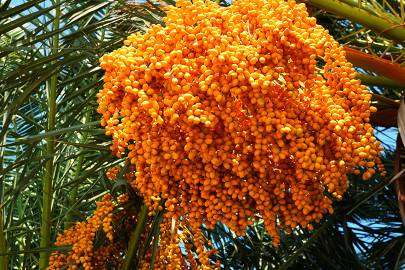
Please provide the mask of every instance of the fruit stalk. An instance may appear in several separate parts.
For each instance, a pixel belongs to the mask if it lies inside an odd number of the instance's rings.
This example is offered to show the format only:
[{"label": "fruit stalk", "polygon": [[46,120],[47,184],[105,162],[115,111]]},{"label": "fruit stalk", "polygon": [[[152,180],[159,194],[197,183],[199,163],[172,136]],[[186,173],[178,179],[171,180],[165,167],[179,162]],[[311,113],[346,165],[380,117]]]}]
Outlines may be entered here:
[{"label": "fruit stalk", "polygon": [[131,269],[131,266],[139,245],[141,236],[145,228],[146,221],[147,215],[147,207],[145,204],[141,206],[140,214],[139,212],[137,224],[135,229],[131,236],[128,246],[128,250],[125,259],[122,269],[123,270],[127,270]]},{"label": "fruit stalk", "polygon": [[374,15],[361,8],[351,6],[340,1],[334,0],[306,0],[305,2],[308,4],[329,12],[343,17],[354,22],[361,24],[366,27],[376,32],[376,33],[396,41],[403,42],[405,39],[405,25],[396,24],[388,20]]}]

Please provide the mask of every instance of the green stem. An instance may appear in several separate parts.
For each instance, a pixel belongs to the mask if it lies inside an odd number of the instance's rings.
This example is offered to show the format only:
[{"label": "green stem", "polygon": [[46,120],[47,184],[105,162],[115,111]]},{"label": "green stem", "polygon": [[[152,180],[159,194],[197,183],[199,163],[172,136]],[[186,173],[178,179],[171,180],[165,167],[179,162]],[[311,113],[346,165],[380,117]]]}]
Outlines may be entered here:
[{"label": "green stem", "polygon": [[[4,214],[3,209],[1,209],[0,214],[0,253],[7,253],[8,250],[7,249],[6,239],[4,229]],[[0,259],[0,268],[1,270],[5,270],[8,269],[8,256],[1,256]]]},{"label": "green stem", "polygon": [[377,101],[379,102],[377,103],[383,103],[387,105],[392,109],[398,109],[400,105],[401,104],[397,101],[379,94],[372,93],[372,98]]},{"label": "green stem", "polygon": [[362,25],[374,31],[378,34],[380,34],[398,42],[403,42],[405,39],[405,27],[394,23],[372,14],[361,8],[355,7],[336,0],[306,0],[305,2],[311,5],[321,9],[353,21]]},{"label": "green stem", "polygon": [[[156,257],[157,251],[160,235],[160,225],[163,219],[164,210],[161,210],[158,214],[153,222],[150,234],[151,235],[148,235],[153,237],[153,242],[152,246],[150,264],[149,269],[152,270],[154,269],[154,265]],[[144,256],[146,252],[146,248],[145,247],[145,252],[143,253],[143,257]],[[149,240],[147,240],[146,243],[148,246]]]},{"label": "green stem", "polygon": [[[0,209],[0,253],[4,253],[8,252],[7,247],[6,238],[4,230],[4,211],[3,207],[1,208]],[[8,257],[6,256],[1,256],[0,259],[0,270],[6,270],[8,265]],[[1,204],[3,201],[3,197],[4,187],[3,183],[5,179],[5,175],[3,175],[0,179],[0,200]],[[5,147],[0,147],[0,159],[1,169],[3,169],[3,160],[5,149]],[[2,144],[5,144],[7,139],[7,131],[4,135],[4,136]],[[6,121],[7,117],[7,112],[3,117],[3,123]],[[4,98],[6,101],[8,96],[8,92],[6,92]]]},{"label": "green stem", "polygon": [[157,251],[159,240],[160,236],[158,231],[154,237],[152,249],[152,251],[150,265],[149,269],[152,270],[153,270],[154,265],[155,263]]},{"label": "green stem", "polygon": [[131,266],[138,248],[140,241],[141,236],[145,228],[147,215],[147,207],[144,203],[141,207],[140,213],[139,213],[136,227],[131,236],[130,239],[128,246],[128,251],[127,251],[122,270],[127,270],[132,269]]},{"label": "green stem", "polygon": [[[351,44],[355,45],[359,47],[366,47],[370,46],[373,48],[377,48],[381,50],[386,50],[387,46],[389,46],[389,44],[385,44],[381,42],[373,42],[370,40],[364,40],[357,38],[352,40],[351,39]],[[400,48],[396,47],[391,47],[389,51],[393,53],[400,53],[402,52]]]},{"label": "green stem", "polygon": [[303,252],[312,245],[314,244],[314,243],[318,238],[334,221],[334,216],[332,216],[328,221],[323,223],[322,226],[315,230],[314,232],[308,240],[290,256],[289,256],[287,261],[281,265],[278,269],[281,270],[287,270],[292,263],[300,257]]},{"label": "green stem", "polygon": [[401,23],[400,19],[395,16],[391,13],[384,11],[383,7],[380,5],[374,2],[375,4],[379,6],[379,9],[374,6],[368,2],[365,2],[357,0],[341,0],[341,2],[343,2],[351,6],[361,8],[374,15],[378,17],[383,17],[384,15],[387,19],[389,16],[389,20],[394,23],[398,23],[397,24]]},{"label": "green stem", "polygon": [[[74,221],[74,211],[73,207],[77,201],[77,197],[79,188],[79,183],[72,187],[72,189],[68,196],[68,209],[70,209],[71,210],[66,213],[66,216],[64,224],[64,228],[66,229],[72,226]],[[75,174],[74,179],[75,181],[81,174],[81,173],[84,161],[84,154],[81,154],[78,158],[78,160],[76,166]],[[84,144],[87,142],[88,133],[84,133],[82,138],[79,137],[80,142]],[[90,111],[85,112],[84,120],[84,124],[86,124],[90,116]]]},{"label": "green stem", "polygon": [[364,85],[370,85],[387,87],[398,88],[405,88],[405,84],[401,83],[383,76],[375,76],[357,73],[357,78],[361,80]]},{"label": "green stem", "polygon": [[[71,227],[73,225],[74,221],[74,210],[70,208],[72,208],[73,207],[77,199],[79,184],[75,184],[72,188],[68,196],[68,209],[70,209],[66,214],[64,225],[64,228],[67,229]],[[76,168],[74,180],[75,179],[80,175],[82,168],[82,167],[84,160],[84,156],[83,154],[78,157]]]},{"label": "green stem", "polygon": [[[45,167],[45,171],[43,181],[43,199],[42,212],[40,236],[40,248],[47,248],[50,246],[51,234],[51,227],[52,213],[51,213],[53,193],[53,179],[55,166],[54,165],[54,158],[47,160]],[[57,96],[58,78],[57,73],[51,77],[48,92],[48,131],[55,129],[57,105],[56,102]],[[53,23],[53,30],[60,29],[60,14],[61,16],[60,0],[56,0],[55,16]],[[47,154],[53,156],[55,153],[55,136],[48,136],[46,139],[46,148]],[[48,265],[48,259],[49,255],[48,252],[40,252],[39,269],[45,269]],[[52,41],[52,53],[57,53],[59,45],[59,35],[54,35]]]}]

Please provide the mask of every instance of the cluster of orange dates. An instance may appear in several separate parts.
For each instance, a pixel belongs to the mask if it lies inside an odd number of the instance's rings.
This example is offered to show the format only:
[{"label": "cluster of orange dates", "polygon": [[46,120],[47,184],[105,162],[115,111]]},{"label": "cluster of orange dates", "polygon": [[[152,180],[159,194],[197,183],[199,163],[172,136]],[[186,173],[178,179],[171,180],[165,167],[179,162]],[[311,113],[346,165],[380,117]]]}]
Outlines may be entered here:
[{"label": "cluster of orange dates", "polygon": [[382,148],[373,135],[373,129],[369,122],[370,113],[377,109],[370,105],[371,95],[356,77],[356,72],[346,59],[344,50],[323,27],[316,24],[316,20],[308,15],[305,5],[289,0],[239,0],[228,7],[220,7],[216,2],[197,0],[179,0],[175,7],[169,7],[164,22],[165,26],[154,25],[144,34],[136,33],[128,37],[123,47],[101,58],[101,66],[105,71],[104,86],[97,96],[99,104],[98,112],[103,115],[102,124],[113,139],[112,151],[119,157],[126,156],[135,167],[134,176],[129,181],[153,212],[160,198],[165,201],[165,221],[177,220],[195,230],[203,224],[211,228],[218,222],[224,223],[239,235],[243,235],[246,227],[258,217],[263,219],[274,245],[279,245],[279,229],[291,230],[299,226],[311,229],[313,222],[319,222],[325,213],[333,213],[331,196],[339,200],[348,188],[348,173],[362,174],[363,179],[369,179],[377,170],[384,174],[379,154]]},{"label": "cluster of orange dates", "polygon": [[[65,266],[70,270],[79,269],[78,265],[82,266],[84,270],[101,269],[106,269],[107,262],[111,264],[115,264],[120,261],[119,257],[114,255],[119,248],[117,243],[113,241],[112,221],[114,205],[111,195],[108,194],[103,197],[101,201],[97,203],[97,208],[92,216],[88,220],[79,223],[68,229],[61,235],[59,235],[55,243],[56,246],[72,245],[72,250],[67,254],[59,251],[53,252],[50,258],[48,270],[64,269]],[[93,248],[95,237],[101,227],[106,236],[106,245],[96,251]]]},{"label": "cluster of orange dates", "polygon": [[[152,196],[160,196],[166,200],[166,210],[171,217],[185,219],[196,228],[203,224],[211,228],[220,220],[239,234],[243,234],[245,227],[253,222],[253,215],[257,213],[262,217],[275,245],[279,243],[278,232],[279,228],[292,229],[298,225],[311,228],[311,221],[319,222],[325,212],[332,212],[332,200],[325,195],[325,191],[339,199],[348,187],[347,174],[364,167],[363,178],[367,179],[382,167],[379,155],[381,148],[373,134],[373,129],[369,122],[370,113],[376,110],[370,106],[371,95],[359,81],[341,46],[308,14],[304,4],[281,0],[239,0],[229,7],[223,8],[211,1],[192,1],[177,1],[177,7],[170,8],[164,21],[166,27],[155,25],[144,34],[133,34],[124,42],[125,46],[101,58],[101,66],[105,71],[104,87],[98,95],[99,111],[103,116],[102,123],[114,142],[112,149],[119,157],[125,153],[136,168],[136,177],[132,184],[149,203]],[[317,67],[321,59],[324,63],[322,70]]]},{"label": "cluster of orange dates", "polygon": [[[139,200],[139,198],[131,198],[127,192],[115,197],[107,193],[97,205],[95,212],[86,221],[80,222],[65,231],[56,238],[55,246],[72,246],[69,252],[56,251],[51,254],[48,270],[54,270],[61,269],[76,270],[80,269],[91,270],[123,269],[127,254],[128,246],[132,244],[128,240],[139,221],[139,207],[130,206],[131,200]],[[160,214],[153,216],[149,215],[146,220],[144,230],[140,237],[140,247],[146,247],[144,255],[137,265],[131,265],[132,269],[155,269],[159,270],[182,269],[219,269],[219,261],[215,260],[216,250],[212,248],[212,244],[200,230],[193,230],[185,224]],[[107,172],[107,177],[112,181],[117,180],[117,174],[124,168],[112,167]],[[129,167],[122,177],[129,182],[134,181],[133,167]],[[158,246],[152,255],[153,243],[158,239]],[[160,223],[157,235],[154,227]],[[156,197],[155,202],[159,201]]]}]

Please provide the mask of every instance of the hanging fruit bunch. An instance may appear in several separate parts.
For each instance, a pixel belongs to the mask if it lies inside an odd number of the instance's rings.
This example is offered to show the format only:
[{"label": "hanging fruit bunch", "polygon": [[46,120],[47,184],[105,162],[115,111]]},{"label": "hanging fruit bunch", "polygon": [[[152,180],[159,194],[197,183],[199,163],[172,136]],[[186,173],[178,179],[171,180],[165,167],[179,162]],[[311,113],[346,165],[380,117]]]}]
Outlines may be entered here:
[{"label": "hanging fruit bunch", "polygon": [[[163,270],[170,269],[219,269],[219,262],[215,260],[216,250],[212,248],[212,244],[200,230],[194,233],[187,226],[168,217],[162,215],[160,199],[154,198],[157,203],[154,208],[157,212],[156,216],[149,215],[144,221],[141,212],[143,208],[130,202],[139,202],[141,198],[131,197],[129,193],[121,193],[120,195],[114,196],[107,194],[97,204],[96,210],[87,220],[80,222],[68,229],[58,236],[54,246],[72,246],[67,252],[61,251],[55,251],[50,255],[49,270],[65,269],[72,270],[76,269],[93,270],[132,269],[159,269]],[[128,258],[128,248],[133,244],[130,240],[139,222],[144,224],[142,231],[136,236],[139,238],[137,254],[138,258]],[[107,177],[112,181],[116,181],[117,175],[124,168],[112,167],[107,172]],[[134,181],[134,168],[129,167],[122,177],[129,182]],[[126,269],[126,259],[128,261]]]},{"label": "hanging fruit bunch", "polygon": [[101,57],[101,67],[105,70],[104,87],[97,95],[99,104],[98,112],[103,115],[102,124],[113,139],[112,151],[119,157],[126,156],[136,167],[136,176],[130,184],[138,191],[148,205],[153,205],[153,196],[165,199],[166,216],[185,222],[193,228],[198,228],[203,224],[211,228],[218,222],[222,222],[239,235],[243,235],[246,226],[253,223],[257,216],[263,219],[274,245],[279,245],[279,229],[291,230],[299,226],[311,229],[313,222],[319,222],[325,213],[332,213],[332,196],[339,200],[348,189],[348,173],[362,173],[363,179],[368,179],[379,170],[384,174],[379,155],[382,148],[373,135],[373,129],[369,122],[370,113],[377,110],[370,105],[371,95],[356,77],[356,72],[346,59],[344,50],[323,27],[317,25],[315,19],[309,16],[304,4],[281,0],[239,0],[225,8],[213,2],[180,0],[175,7],[170,7],[164,22],[165,26],[154,25],[145,34],[137,33],[130,35],[121,48]]},{"label": "hanging fruit bunch", "polygon": [[[72,245],[72,250],[66,254],[60,251],[53,252],[50,258],[48,270],[61,269],[80,269],[76,266],[82,265],[85,270],[94,269],[94,267],[99,267],[96,269],[108,269],[104,267],[106,264],[117,265],[121,263],[121,259],[116,251],[120,249],[118,245],[122,243],[113,242],[113,237],[112,224],[114,204],[111,195],[108,194],[103,197],[101,201],[97,203],[97,207],[94,213],[88,220],[79,223],[68,229],[62,234],[58,236],[55,245],[58,246]],[[100,228],[106,237],[105,245],[101,248],[94,252],[94,242],[96,234],[99,232]]]}]

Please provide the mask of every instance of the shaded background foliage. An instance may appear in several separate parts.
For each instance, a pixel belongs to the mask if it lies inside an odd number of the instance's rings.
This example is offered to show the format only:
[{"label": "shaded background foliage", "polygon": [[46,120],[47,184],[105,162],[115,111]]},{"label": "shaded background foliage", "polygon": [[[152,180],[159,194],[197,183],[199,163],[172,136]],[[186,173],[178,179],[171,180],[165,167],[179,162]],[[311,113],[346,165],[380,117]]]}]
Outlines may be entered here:
[{"label": "shaded background foliage", "polygon": [[[48,236],[53,242],[57,234],[77,221],[84,220],[94,208],[94,202],[111,189],[111,183],[105,179],[105,169],[120,162],[109,153],[110,138],[106,137],[100,126],[95,95],[101,86],[103,74],[98,66],[98,58],[120,46],[129,33],[146,30],[150,24],[162,23],[161,19],[165,14],[160,5],[148,1],[146,5],[135,4],[131,1],[63,0],[48,0],[14,1],[0,1],[0,244],[0,269],[36,269],[45,267],[47,253],[57,248],[48,243],[39,243]],[[356,176],[351,176],[352,183],[342,202],[335,203],[335,213],[325,218],[313,231],[297,230],[290,234],[283,233],[281,246],[277,250],[273,248],[261,222],[249,227],[245,237],[237,237],[222,224],[218,224],[214,231],[205,231],[218,250],[218,256],[224,269],[400,269],[405,267],[405,236],[394,187],[388,181],[395,174],[393,165],[396,135],[396,114],[405,84],[394,76],[377,74],[383,68],[405,69],[405,56],[404,41],[390,35],[390,31],[381,31],[372,18],[376,16],[404,31],[404,1],[366,0],[306,0],[311,12],[318,20],[342,44],[363,52],[362,56],[385,61],[367,61],[356,66],[361,73],[360,77],[374,94],[373,102],[380,110],[372,120],[378,131],[378,136],[386,146],[384,162],[389,173],[386,179],[376,176],[366,183]],[[336,3],[350,9],[353,14],[346,14],[343,9],[331,9]],[[43,192],[45,183],[52,187],[50,196]],[[370,16],[355,18],[359,10]],[[51,224],[51,229],[44,227],[44,220]]]}]

